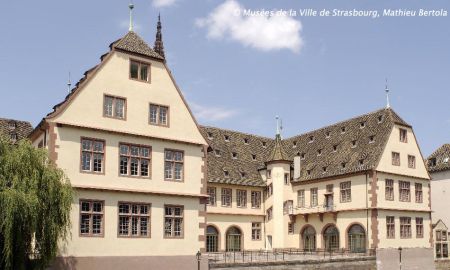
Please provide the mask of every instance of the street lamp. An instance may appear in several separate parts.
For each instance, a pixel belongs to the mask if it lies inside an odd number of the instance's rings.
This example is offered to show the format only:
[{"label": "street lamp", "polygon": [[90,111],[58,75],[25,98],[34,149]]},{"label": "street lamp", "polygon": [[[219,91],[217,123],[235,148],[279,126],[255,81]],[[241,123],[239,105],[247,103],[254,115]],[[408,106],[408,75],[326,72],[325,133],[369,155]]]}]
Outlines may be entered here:
[{"label": "street lamp", "polygon": [[198,270],[200,270],[200,263],[201,257],[201,253],[199,250],[196,255],[197,260],[198,264]]},{"label": "street lamp", "polygon": [[402,269],[402,247],[400,247],[398,248],[399,252],[399,262],[400,270]]}]

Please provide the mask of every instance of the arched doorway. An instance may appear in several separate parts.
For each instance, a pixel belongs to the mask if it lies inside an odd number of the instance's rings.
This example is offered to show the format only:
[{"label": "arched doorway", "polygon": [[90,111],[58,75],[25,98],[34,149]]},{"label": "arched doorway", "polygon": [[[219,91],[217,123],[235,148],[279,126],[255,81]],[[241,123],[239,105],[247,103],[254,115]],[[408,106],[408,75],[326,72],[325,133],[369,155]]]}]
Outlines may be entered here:
[{"label": "arched doorway", "polygon": [[364,228],[360,225],[358,224],[353,224],[348,230],[348,242],[349,246],[348,247],[351,253],[352,252],[365,252],[366,250],[366,239],[365,232]]},{"label": "arched doorway", "polygon": [[325,250],[330,251],[336,250],[339,249],[339,232],[335,225],[329,225],[324,231],[323,233],[324,245]]},{"label": "arched doorway", "polygon": [[234,226],[233,226],[229,228],[226,233],[226,251],[241,251],[241,239],[242,235],[240,229]]},{"label": "arched doorway", "polygon": [[206,251],[209,252],[218,252],[218,244],[219,234],[217,230],[214,226],[207,226],[206,235]]},{"label": "arched doorway", "polygon": [[316,233],[315,229],[311,226],[307,226],[307,227],[303,229],[302,236],[303,249],[306,251],[314,251],[316,248]]}]

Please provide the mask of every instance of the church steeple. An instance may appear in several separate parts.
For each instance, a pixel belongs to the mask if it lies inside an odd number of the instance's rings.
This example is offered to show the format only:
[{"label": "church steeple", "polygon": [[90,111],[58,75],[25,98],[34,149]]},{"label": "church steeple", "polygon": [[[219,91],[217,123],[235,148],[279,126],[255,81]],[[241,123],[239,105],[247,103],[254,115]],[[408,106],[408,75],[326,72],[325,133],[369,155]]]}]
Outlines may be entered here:
[{"label": "church steeple", "polygon": [[157,29],[155,42],[154,47],[154,51],[164,58],[165,58],[164,47],[162,39],[162,34],[161,29],[162,29],[160,17],[160,13],[158,16],[158,18]]}]

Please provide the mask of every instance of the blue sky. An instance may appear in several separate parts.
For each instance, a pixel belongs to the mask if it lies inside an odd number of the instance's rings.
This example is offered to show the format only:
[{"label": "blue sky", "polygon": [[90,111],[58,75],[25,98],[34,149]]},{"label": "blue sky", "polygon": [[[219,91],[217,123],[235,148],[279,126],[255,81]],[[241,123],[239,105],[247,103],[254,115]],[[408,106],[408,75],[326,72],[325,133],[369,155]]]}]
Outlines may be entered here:
[{"label": "blue sky", "polygon": [[[273,137],[275,130],[275,115],[280,115],[284,125],[283,135],[287,137],[381,108],[385,105],[385,77],[389,80],[391,105],[404,119],[413,125],[424,155],[428,155],[441,144],[450,142],[450,17],[381,17],[377,19],[356,17],[289,17],[237,16],[229,13],[236,7],[254,10],[295,9],[311,8],[319,11],[323,9],[363,10],[404,9],[450,9],[448,0],[421,1],[417,0],[379,1],[342,0],[338,1],[310,0],[270,1],[256,0],[200,1],[176,0],[135,0],[135,30],[152,45],[154,41],[157,13],[161,12],[163,27],[163,37],[169,66],[200,123]],[[0,117],[21,119],[36,123],[68,94],[66,85],[69,70],[74,83],[81,78],[83,72],[97,64],[100,56],[108,50],[108,45],[128,31],[128,1],[62,1],[3,1],[0,5],[0,89],[2,101]]]}]

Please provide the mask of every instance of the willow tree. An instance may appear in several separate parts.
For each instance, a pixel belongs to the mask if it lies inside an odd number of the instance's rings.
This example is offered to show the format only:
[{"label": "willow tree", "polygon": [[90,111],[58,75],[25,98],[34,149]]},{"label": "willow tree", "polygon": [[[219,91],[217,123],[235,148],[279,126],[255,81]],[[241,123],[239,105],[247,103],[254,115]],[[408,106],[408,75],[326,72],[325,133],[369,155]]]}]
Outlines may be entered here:
[{"label": "willow tree", "polygon": [[65,240],[68,234],[70,222],[69,217],[73,193],[69,181],[62,171],[55,166],[49,159],[46,150],[34,148],[29,141],[21,141],[14,146],[6,138],[0,138],[0,269],[44,269],[56,257],[59,242]]}]

